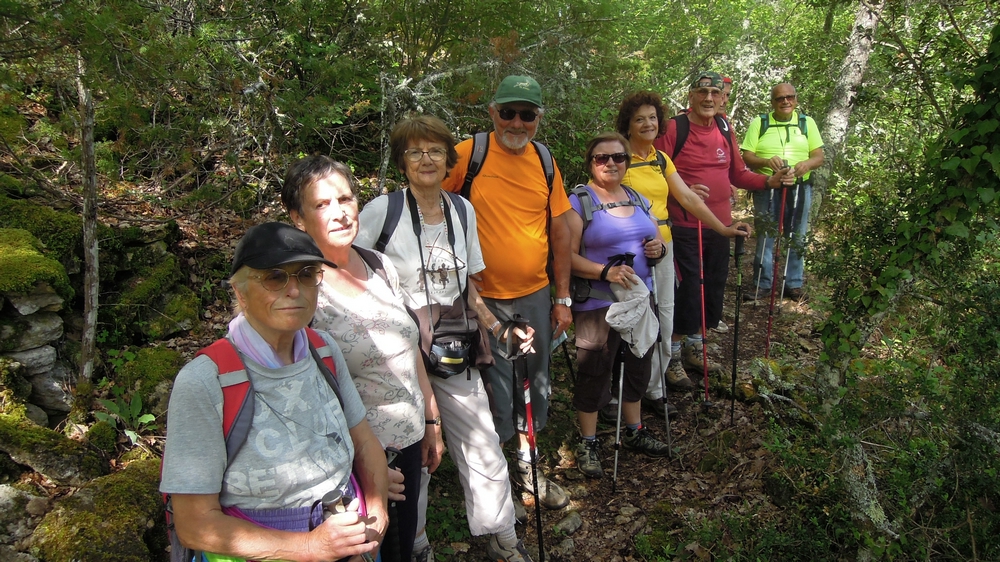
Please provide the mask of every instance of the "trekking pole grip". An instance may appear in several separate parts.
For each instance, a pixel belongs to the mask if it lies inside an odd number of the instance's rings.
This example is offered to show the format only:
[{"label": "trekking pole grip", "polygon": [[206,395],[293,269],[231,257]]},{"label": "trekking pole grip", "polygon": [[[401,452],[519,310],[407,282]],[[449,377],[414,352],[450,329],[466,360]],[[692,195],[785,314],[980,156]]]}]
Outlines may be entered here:
[{"label": "trekking pole grip", "polygon": [[[741,236],[736,236],[735,244],[735,248],[734,255],[740,256],[745,254],[745,237]],[[745,226],[740,225],[737,229],[742,232],[748,232]]]}]

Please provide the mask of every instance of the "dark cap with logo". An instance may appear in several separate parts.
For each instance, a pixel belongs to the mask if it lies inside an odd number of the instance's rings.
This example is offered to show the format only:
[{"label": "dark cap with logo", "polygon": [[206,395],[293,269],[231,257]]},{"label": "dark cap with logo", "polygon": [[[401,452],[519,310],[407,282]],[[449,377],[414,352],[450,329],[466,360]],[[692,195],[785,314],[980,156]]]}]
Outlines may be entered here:
[{"label": "dark cap with logo", "polygon": [[335,268],[336,264],[325,259],[320,249],[307,233],[285,223],[275,222],[268,222],[250,228],[237,244],[233,258],[231,274],[235,274],[244,265],[256,269],[269,269],[292,263],[305,262],[320,262]]},{"label": "dark cap with logo", "polygon": [[713,87],[722,89],[724,85],[724,78],[718,73],[710,71],[705,71],[700,73],[692,83],[690,89],[692,90],[704,87]]}]

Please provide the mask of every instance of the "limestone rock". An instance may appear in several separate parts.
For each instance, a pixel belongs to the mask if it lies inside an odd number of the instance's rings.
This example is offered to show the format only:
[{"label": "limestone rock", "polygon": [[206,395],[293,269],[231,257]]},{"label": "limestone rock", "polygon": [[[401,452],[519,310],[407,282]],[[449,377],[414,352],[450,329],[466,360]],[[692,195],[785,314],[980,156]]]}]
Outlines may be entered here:
[{"label": "limestone rock", "polygon": [[25,404],[27,418],[38,425],[46,428],[48,424],[48,416],[46,412],[36,405],[28,403],[29,404]]},{"label": "limestone rock", "polygon": [[61,318],[53,312],[41,312],[26,316],[0,319],[0,349],[16,352],[21,352],[35,348],[41,347],[62,337],[63,333],[63,323]]},{"label": "limestone rock", "polygon": [[41,281],[36,284],[32,292],[26,295],[8,294],[7,297],[16,310],[23,316],[28,316],[34,314],[39,311],[50,312],[58,312],[62,307],[64,301],[48,283]]},{"label": "limestone rock", "polygon": [[89,450],[86,445],[69,439],[50,429],[38,426],[21,415],[15,414],[0,414],[0,450],[8,454],[15,463],[28,466],[60,485],[80,486],[98,475],[107,468],[93,451]]},{"label": "limestone rock", "polygon": [[61,412],[67,412],[71,410],[73,398],[70,389],[74,376],[73,372],[62,362],[55,362],[50,370],[40,374],[27,377],[32,385],[32,392],[28,401],[48,411]]},{"label": "limestone rock", "polygon": [[54,366],[56,362],[56,350],[52,346],[44,345],[44,346],[17,352],[7,353],[6,356],[22,365],[20,374],[27,379],[39,374],[50,371]]},{"label": "limestone rock", "polygon": [[0,545],[0,562],[38,562],[38,559],[28,554],[16,551],[13,547],[1,544]]},{"label": "limestone rock", "polygon": [[554,526],[555,530],[565,535],[571,535],[581,528],[583,524],[583,521],[578,511],[572,511]]},{"label": "limestone rock", "polygon": [[27,507],[32,501],[45,500],[9,485],[0,485],[0,542],[10,544],[21,540],[30,535],[33,530],[40,520],[36,519],[32,520],[32,514],[27,511]]}]

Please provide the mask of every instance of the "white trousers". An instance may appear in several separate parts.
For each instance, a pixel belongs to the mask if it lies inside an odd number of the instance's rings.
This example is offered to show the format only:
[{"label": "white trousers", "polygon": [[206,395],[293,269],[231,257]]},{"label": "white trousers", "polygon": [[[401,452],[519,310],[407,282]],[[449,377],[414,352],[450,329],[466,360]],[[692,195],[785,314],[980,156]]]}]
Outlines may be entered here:
[{"label": "white trousers", "polygon": [[[671,354],[671,336],[673,329],[675,283],[675,273],[672,241],[666,244],[666,255],[655,265],[656,297],[661,334],[661,341],[656,345],[660,348],[653,351],[651,365],[651,375],[645,397],[656,400],[663,397],[663,376],[669,365]],[[661,355],[663,359],[662,366],[660,360]]]}]

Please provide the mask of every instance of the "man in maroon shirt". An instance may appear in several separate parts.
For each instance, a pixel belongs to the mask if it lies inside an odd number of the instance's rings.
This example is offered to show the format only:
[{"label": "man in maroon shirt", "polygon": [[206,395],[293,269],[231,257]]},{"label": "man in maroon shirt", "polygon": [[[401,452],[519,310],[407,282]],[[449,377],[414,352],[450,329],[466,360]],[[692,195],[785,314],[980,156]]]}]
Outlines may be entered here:
[{"label": "man in maroon shirt", "polygon": [[[727,121],[717,115],[723,102],[723,77],[714,72],[701,72],[689,88],[689,112],[676,116],[668,122],[665,134],[654,142],[654,146],[672,158],[679,174],[688,185],[703,184],[710,189],[705,203],[724,224],[732,224],[730,185],[749,190],[771,189],[794,183],[795,176],[782,169],[769,177],[749,171],[740,154],[738,141]],[[716,326],[722,317],[723,295],[728,272],[729,240],[702,225],[695,217],[687,213],[672,196],[668,200],[679,285],[675,297],[675,313],[671,369],[687,367],[701,373],[704,367],[702,357],[702,329],[698,229],[702,227],[706,326]],[[722,366],[710,361],[710,371],[722,372]]]}]

